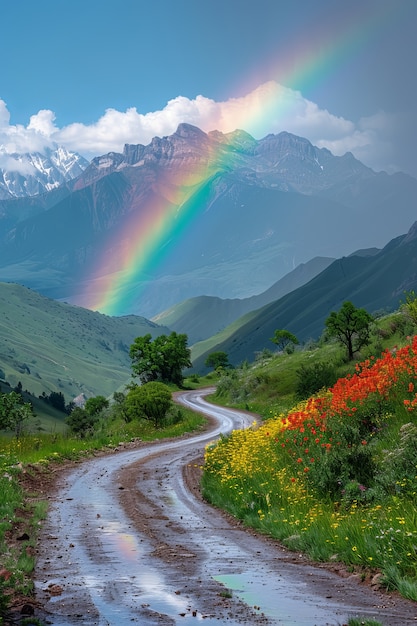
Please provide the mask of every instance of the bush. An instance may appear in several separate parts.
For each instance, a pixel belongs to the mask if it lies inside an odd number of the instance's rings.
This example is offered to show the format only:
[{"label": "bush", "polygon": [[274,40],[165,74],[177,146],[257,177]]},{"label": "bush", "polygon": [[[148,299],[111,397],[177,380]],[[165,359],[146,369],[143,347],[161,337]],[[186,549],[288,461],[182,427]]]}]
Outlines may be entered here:
[{"label": "bush", "polygon": [[331,363],[318,362],[306,365],[302,364],[296,373],[297,376],[296,391],[297,396],[301,399],[305,399],[316,393],[322,389],[331,387],[336,381],[338,377],[335,366]]},{"label": "bush", "polygon": [[71,431],[72,432],[82,438],[84,438],[93,434],[98,419],[97,415],[92,415],[90,414],[82,408],[76,407],[70,414],[66,421]]},{"label": "bush", "polygon": [[169,388],[164,384],[159,382],[153,381],[132,388],[127,395],[125,402],[126,411],[131,419],[135,419],[141,418],[153,421],[155,427],[159,427],[166,416],[172,405],[171,392]]}]

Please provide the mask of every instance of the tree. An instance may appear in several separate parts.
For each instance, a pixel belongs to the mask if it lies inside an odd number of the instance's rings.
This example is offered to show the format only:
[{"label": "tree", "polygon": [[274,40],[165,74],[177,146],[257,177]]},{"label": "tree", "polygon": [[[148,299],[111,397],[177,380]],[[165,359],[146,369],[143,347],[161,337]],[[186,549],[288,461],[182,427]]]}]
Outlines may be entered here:
[{"label": "tree", "polygon": [[25,403],[23,398],[20,393],[13,391],[7,394],[0,394],[0,429],[9,429],[14,430],[16,437],[19,438],[22,432],[23,427],[23,423],[33,416],[33,409],[31,403]]},{"label": "tree", "polygon": [[221,351],[217,351],[209,354],[206,359],[205,363],[206,367],[212,367],[215,371],[219,368],[225,368],[229,366],[228,356],[226,352]]},{"label": "tree", "polygon": [[274,335],[271,339],[272,342],[276,344],[279,350],[284,351],[285,348],[289,347],[290,344],[297,345],[299,344],[297,337],[288,330],[283,329],[281,330],[275,330]]},{"label": "tree", "polygon": [[166,385],[160,382],[152,381],[139,386],[133,387],[126,396],[125,405],[127,414],[129,415],[130,419],[141,418],[153,421],[155,427],[159,427],[160,423],[164,420],[168,411],[172,405],[171,391]]},{"label": "tree", "polygon": [[353,360],[355,352],[359,350],[364,346],[369,344],[370,338],[370,327],[373,320],[372,316],[364,309],[356,308],[350,301],[345,301],[338,313],[333,311],[325,321],[325,325],[330,336],[336,337],[339,342],[346,347],[349,360]]},{"label": "tree", "polygon": [[66,422],[72,432],[82,438],[93,434],[95,426],[98,420],[98,415],[89,414],[86,410],[79,407],[75,407],[70,414],[66,420]]},{"label": "tree", "polygon": [[109,403],[107,399],[103,396],[101,395],[87,399],[84,407],[86,412],[90,415],[94,416],[99,414],[103,409],[108,407]]},{"label": "tree", "polygon": [[173,383],[182,386],[183,382],[183,376],[182,372],[184,368],[191,367],[190,355],[190,351],[187,347],[187,335],[173,332],[168,336],[162,334],[153,340],[150,334],[136,338],[130,348],[130,356],[132,360],[132,369],[135,375],[137,375],[143,384],[156,381],[160,381],[168,383]]},{"label": "tree", "polygon": [[64,395],[60,392],[56,392],[52,391],[48,396],[44,391],[42,395],[38,397],[43,400],[55,408],[65,413],[69,414],[74,407],[73,403],[71,402],[66,406]]}]

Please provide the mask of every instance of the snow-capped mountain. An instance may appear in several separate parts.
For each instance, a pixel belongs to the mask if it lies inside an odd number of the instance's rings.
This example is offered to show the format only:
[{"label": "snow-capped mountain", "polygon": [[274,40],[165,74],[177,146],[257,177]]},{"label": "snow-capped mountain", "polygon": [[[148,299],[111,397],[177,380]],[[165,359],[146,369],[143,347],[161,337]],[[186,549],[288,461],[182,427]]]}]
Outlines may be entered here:
[{"label": "snow-capped mountain", "polygon": [[5,152],[0,144],[0,199],[6,199],[20,197],[32,196],[49,191],[78,176],[85,170],[89,162],[77,153],[71,152],[61,146],[57,146],[52,149],[47,147],[43,153],[11,154]]}]

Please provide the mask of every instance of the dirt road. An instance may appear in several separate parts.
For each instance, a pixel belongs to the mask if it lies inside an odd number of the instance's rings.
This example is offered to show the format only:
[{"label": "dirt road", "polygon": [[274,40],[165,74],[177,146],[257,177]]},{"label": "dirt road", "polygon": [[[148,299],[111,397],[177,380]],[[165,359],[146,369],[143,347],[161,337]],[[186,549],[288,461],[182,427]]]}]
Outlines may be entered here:
[{"label": "dirt road", "polygon": [[231,625],[341,626],[352,616],[373,617],[388,626],[404,626],[417,623],[417,605],[369,588],[358,582],[309,564],[304,557],[284,550],[276,543],[246,530],[237,522],[204,503],[198,495],[199,462],[206,444],[222,433],[249,426],[254,417],[244,413],[210,405],[202,398],[203,392],[180,393],[179,401],[211,416],[213,426],[211,430],[185,439],[144,445],[85,462],[64,477],[42,532],[35,581],[37,598],[45,608],[45,613],[38,615],[56,626],[83,624],[90,626],[137,624],[143,626],[187,624]]}]

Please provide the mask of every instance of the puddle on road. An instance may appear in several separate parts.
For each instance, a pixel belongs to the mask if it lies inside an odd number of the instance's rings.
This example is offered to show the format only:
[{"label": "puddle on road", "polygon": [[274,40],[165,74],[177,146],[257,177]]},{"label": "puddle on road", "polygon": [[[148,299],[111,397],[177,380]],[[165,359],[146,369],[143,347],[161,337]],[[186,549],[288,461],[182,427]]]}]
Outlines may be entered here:
[{"label": "puddle on road", "polygon": [[263,614],[270,619],[271,623],[283,626],[337,626],[348,621],[353,613],[343,612],[343,606],[328,599],[325,606],[317,606],[317,597],[310,596],[305,584],[291,581],[286,578],[279,579],[275,575],[272,580],[267,576],[260,577],[258,572],[249,570],[239,574],[227,574],[212,577],[217,581],[221,583],[236,596],[251,607],[255,607]]}]

